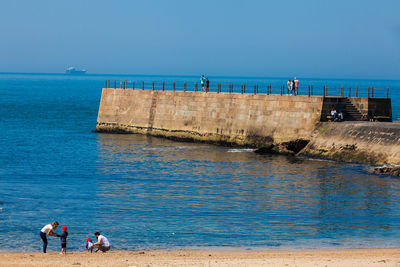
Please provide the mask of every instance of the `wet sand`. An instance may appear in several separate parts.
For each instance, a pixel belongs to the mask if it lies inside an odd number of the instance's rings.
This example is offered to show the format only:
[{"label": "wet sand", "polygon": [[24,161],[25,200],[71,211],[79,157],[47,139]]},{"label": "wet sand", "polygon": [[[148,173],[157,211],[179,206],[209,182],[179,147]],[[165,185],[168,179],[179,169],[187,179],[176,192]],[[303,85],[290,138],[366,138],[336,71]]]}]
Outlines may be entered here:
[{"label": "wet sand", "polygon": [[235,250],[231,251],[221,250],[188,250],[190,249],[168,251],[164,250],[134,251],[113,251],[105,253],[97,253],[75,252],[69,253],[65,256],[55,252],[44,254],[37,252],[0,252],[0,266],[77,266],[81,267],[88,266],[191,266],[280,266],[288,267],[301,266],[339,266],[343,267],[364,266],[400,266],[400,248],[386,248],[384,249],[354,249],[332,250],[249,250]]}]

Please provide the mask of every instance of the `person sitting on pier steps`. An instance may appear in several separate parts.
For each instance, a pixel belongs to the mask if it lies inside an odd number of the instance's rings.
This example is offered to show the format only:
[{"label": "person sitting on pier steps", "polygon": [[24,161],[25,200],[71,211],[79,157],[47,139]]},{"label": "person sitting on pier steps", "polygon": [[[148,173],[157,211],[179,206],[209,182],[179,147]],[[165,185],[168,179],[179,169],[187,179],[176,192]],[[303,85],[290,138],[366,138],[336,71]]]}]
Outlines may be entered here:
[{"label": "person sitting on pier steps", "polygon": [[344,117],[343,113],[340,109],[339,112],[337,114],[337,120],[341,122],[342,120],[343,122]]},{"label": "person sitting on pier steps", "polygon": [[337,112],[335,108],[333,106],[330,113],[330,115],[334,122],[335,121],[337,120]]}]

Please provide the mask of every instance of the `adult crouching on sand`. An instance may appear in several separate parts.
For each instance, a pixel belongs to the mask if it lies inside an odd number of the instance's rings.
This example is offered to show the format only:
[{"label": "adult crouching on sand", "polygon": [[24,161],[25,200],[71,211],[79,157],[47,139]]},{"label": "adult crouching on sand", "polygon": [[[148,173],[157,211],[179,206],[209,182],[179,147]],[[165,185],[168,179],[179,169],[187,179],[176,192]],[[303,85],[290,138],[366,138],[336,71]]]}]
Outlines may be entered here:
[{"label": "adult crouching on sand", "polygon": [[95,234],[94,234],[97,239],[97,242],[93,244],[93,245],[97,247],[97,250],[94,252],[97,252],[99,250],[103,252],[110,250],[110,244],[108,240],[105,236],[101,235],[100,232],[95,232]]},{"label": "adult crouching on sand", "polygon": [[42,228],[40,232],[40,236],[43,242],[43,253],[46,253],[48,243],[47,239],[47,235],[53,236],[57,237],[58,235],[53,231],[58,227],[59,223],[56,221],[54,222],[46,225]]}]

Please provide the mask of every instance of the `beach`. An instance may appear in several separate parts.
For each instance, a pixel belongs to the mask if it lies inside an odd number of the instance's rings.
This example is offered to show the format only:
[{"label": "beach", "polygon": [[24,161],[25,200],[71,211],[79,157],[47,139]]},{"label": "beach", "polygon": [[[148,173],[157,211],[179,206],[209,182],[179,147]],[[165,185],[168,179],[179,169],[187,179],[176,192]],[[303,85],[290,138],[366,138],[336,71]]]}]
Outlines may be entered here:
[{"label": "beach", "polygon": [[0,266],[92,266],[173,266],[283,266],[287,267],[302,266],[339,266],[343,267],[350,266],[400,266],[400,248],[374,248],[372,249],[350,249],[328,250],[218,250],[194,250],[190,249],[174,250],[154,250],[132,251],[112,251],[108,253],[97,253],[75,252],[69,253],[65,256],[61,255],[57,252],[51,252],[47,254],[43,254],[38,252],[0,252]]}]

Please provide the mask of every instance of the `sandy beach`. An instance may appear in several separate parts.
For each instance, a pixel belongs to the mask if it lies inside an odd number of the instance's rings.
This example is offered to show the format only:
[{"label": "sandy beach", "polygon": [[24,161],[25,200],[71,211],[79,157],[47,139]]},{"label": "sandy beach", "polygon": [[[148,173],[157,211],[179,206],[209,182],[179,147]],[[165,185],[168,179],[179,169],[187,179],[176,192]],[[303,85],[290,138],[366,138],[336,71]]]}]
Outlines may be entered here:
[{"label": "sandy beach", "polygon": [[286,267],[303,266],[339,266],[343,267],[366,266],[400,266],[400,248],[386,248],[384,249],[354,249],[332,250],[295,250],[291,251],[287,250],[283,251],[279,250],[274,251],[268,250],[235,250],[231,251],[215,250],[175,250],[171,251],[161,250],[139,251],[115,251],[107,253],[93,253],[77,252],[69,253],[66,257],[55,252],[44,254],[37,252],[4,252],[0,253],[0,266],[92,266],[190,266],[282,266]]}]

